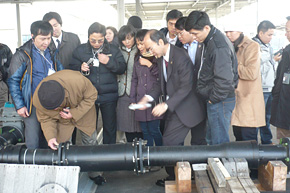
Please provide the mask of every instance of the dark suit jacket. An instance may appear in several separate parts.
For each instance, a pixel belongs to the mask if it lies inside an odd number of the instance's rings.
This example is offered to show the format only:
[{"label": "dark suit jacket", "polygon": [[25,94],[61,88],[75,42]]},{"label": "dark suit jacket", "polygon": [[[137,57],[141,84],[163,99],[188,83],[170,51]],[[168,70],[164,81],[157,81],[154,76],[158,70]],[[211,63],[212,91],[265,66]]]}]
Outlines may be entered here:
[{"label": "dark suit jacket", "polygon": [[168,106],[168,111],[175,112],[183,124],[188,127],[193,127],[205,119],[205,110],[204,106],[200,100],[197,96],[195,89],[193,89],[193,65],[190,58],[183,48],[181,49],[175,46],[170,45],[170,52],[167,70],[167,82],[165,82],[163,70],[163,57],[159,58],[157,62],[159,69],[159,79],[158,83],[154,85],[153,89],[148,94],[153,97],[157,102],[160,95],[169,96],[169,98],[166,102]]},{"label": "dark suit jacket", "polygon": [[[74,33],[66,32],[62,31],[62,38],[61,43],[59,49],[59,53],[57,54],[57,58],[61,63],[65,69],[69,69],[69,64],[72,57],[72,54],[75,49],[81,44],[79,37],[75,34]],[[49,46],[50,50],[56,50],[56,45],[55,45],[53,40],[51,40],[51,42]]]}]

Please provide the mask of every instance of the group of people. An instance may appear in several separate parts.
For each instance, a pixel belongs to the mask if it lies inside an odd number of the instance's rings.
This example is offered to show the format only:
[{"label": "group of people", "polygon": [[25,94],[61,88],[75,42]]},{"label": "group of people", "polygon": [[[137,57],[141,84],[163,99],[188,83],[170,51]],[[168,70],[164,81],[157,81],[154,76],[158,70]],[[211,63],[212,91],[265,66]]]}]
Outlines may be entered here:
[{"label": "group of people", "polygon": [[[270,43],[275,27],[270,21],[263,21],[259,24],[256,36],[252,39],[244,35],[241,29],[236,26],[227,26],[223,32],[212,25],[207,14],[201,11],[193,11],[185,18],[179,10],[170,10],[166,16],[167,27],[157,30],[142,29],[142,20],[137,16],[129,17],[128,24],[121,27],[118,31],[113,27],[94,22],[88,29],[88,41],[82,44],[76,34],[63,31],[61,16],[55,12],[46,13],[42,20],[33,22],[31,26],[31,39],[16,50],[15,54],[2,59],[1,73],[9,72],[7,83],[18,114],[22,117],[25,124],[25,142],[28,149],[45,148],[57,149],[58,144],[73,139],[73,133],[76,128],[80,130],[83,144],[97,145],[98,112],[102,113],[103,133],[103,144],[112,144],[121,139],[123,133],[127,142],[132,142],[135,137],[147,140],[147,146],[170,146],[183,145],[185,138],[190,130],[192,145],[213,145],[229,142],[229,129],[232,124],[236,141],[257,140],[258,129],[260,129],[262,144],[272,144],[271,124],[278,127],[278,137],[290,137],[289,91],[290,73],[290,49],[288,45],[282,53],[274,54]],[[157,185],[164,186],[164,180],[174,180],[174,167],[165,167],[169,177],[156,181]],[[106,182],[98,173],[90,173],[90,177],[98,184]],[[287,17],[286,36],[290,42],[290,17]],[[276,73],[276,62],[280,62]],[[129,106],[139,106],[132,110]],[[4,65],[8,60],[11,66]]]}]

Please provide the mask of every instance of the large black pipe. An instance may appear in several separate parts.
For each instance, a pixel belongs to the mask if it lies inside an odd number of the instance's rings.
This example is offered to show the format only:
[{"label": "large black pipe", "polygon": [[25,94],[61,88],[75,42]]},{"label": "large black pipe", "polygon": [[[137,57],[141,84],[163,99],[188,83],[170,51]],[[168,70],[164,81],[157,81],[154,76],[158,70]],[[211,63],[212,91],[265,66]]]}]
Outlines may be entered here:
[{"label": "large black pipe", "polygon": [[168,147],[164,146],[154,147],[150,147],[144,146],[144,140],[136,141],[132,144],[103,145],[93,146],[71,146],[67,143],[63,144],[62,143],[57,152],[49,149],[41,149],[29,150],[24,146],[7,146],[0,151],[0,163],[34,164],[45,165],[56,165],[79,166],[82,171],[104,171],[127,170],[133,170],[140,174],[145,172],[144,166],[169,166],[174,165],[179,161],[188,161],[191,163],[206,163],[209,157],[228,158],[245,158],[248,162],[250,168],[257,168],[261,163],[265,163],[270,160],[281,160],[286,161],[289,157],[289,138],[281,145],[259,145],[255,142],[234,142],[217,145],[207,146],[174,146]]}]

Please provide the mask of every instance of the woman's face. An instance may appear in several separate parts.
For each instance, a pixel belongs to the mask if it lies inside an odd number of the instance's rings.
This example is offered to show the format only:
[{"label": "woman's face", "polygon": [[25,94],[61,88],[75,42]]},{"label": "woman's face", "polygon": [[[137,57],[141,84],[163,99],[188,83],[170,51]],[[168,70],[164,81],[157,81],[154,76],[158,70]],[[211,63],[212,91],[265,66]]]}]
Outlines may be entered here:
[{"label": "woman's face", "polygon": [[111,29],[107,29],[106,32],[106,36],[105,37],[109,43],[113,41],[114,37],[114,34],[112,30]]},{"label": "woman's face", "polygon": [[102,46],[104,42],[104,38],[103,34],[99,33],[94,33],[89,35],[89,40],[90,44],[94,49],[98,49]]},{"label": "woman's face", "polygon": [[146,53],[146,49],[145,46],[144,41],[140,41],[139,39],[136,39],[137,48],[138,48],[141,54],[142,54]]},{"label": "woman's face", "polygon": [[127,35],[125,39],[125,40],[122,41],[122,43],[126,48],[131,49],[133,46],[135,42],[134,41],[134,37]]}]

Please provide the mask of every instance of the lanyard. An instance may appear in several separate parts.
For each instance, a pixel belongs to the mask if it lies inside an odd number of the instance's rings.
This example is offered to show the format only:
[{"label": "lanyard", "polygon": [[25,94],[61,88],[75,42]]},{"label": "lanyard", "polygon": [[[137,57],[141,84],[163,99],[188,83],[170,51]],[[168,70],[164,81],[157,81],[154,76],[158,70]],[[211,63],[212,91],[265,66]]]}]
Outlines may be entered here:
[{"label": "lanyard", "polygon": [[102,53],[103,48],[103,44],[99,49],[94,52],[94,51],[92,47],[93,59],[97,59],[96,54],[100,53],[101,51]]},{"label": "lanyard", "polygon": [[39,49],[34,45],[37,51],[46,61],[50,66],[50,69],[53,69],[53,64],[44,56],[44,52],[41,52],[40,49]]}]

